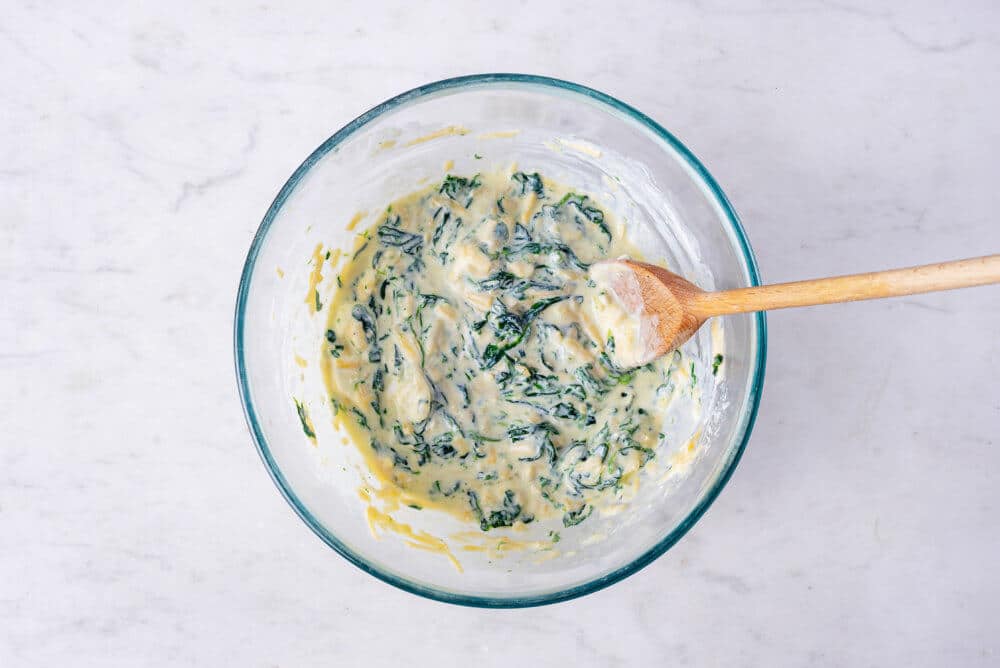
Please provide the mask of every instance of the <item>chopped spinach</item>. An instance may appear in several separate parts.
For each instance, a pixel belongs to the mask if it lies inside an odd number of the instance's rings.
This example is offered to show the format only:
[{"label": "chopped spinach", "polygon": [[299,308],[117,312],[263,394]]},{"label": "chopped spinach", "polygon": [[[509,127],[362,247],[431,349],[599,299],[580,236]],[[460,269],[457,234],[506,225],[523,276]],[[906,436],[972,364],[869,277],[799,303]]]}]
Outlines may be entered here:
[{"label": "chopped spinach", "polygon": [[441,494],[442,496],[449,497],[460,491],[461,484],[456,481],[453,486],[446,490],[442,488],[439,480],[435,480],[431,487],[431,492],[435,494]]},{"label": "chopped spinach", "polygon": [[[614,362],[616,340],[611,332],[598,333],[582,300],[599,289],[587,276],[589,264],[626,249],[613,244],[611,219],[586,195],[561,191],[538,173],[516,172],[508,178],[447,175],[442,182],[387,209],[383,218],[360,241],[354,264],[344,268],[345,285],[335,293],[324,347],[341,362],[325,366],[337,373],[338,387],[349,388],[332,399],[334,413],[349,411],[384,465],[394,467],[393,477],[437,504],[470,509],[483,532],[558,516],[567,528],[585,521],[604,496],[628,497],[627,481],[657,455],[651,437],[666,429],[657,401],[697,401],[697,392],[676,391],[683,377],[697,385],[696,368],[679,352],[664,361],[632,369]],[[427,508],[419,496],[411,496],[411,509]],[[566,300],[557,319],[547,308]],[[723,357],[712,358],[712,373],[717,375]],[[537,486],[523,486],[528,475],[536,476]],[[550,532],[553,544],[561,539],[558,532]],[[315,309],[323,307],[316,292]]]},{"label": "chopped spinach", "polygon": [[[398,247],[403,252],[409,255],[414,255],[418,253],[422,250],[424,242],[424,238],[421,234],[410,233],[388,224],[383,224],[378,228],[377,233],[381,243],[388,246]],[[396,222],[398,223],[400,217],[396,216]]]},{"label": "chopped spinach", "polygon": [[486,346],[483,352],[480,364],[483,369],[491,368],[504,357],[506,353],[520,344],[528,334],[532,322],[548,307],[565,299],[565,295],[538,300],[520,315],[509,310],[499,298],[494,301],[491,313],[490,325],[495,335],[495,341]]},{"label": "chopped spinach", "polygon": [[429,445],[431,451],[435,456],[443,458],[449,458],[455,456],[457,452],[453,445],[453,435],[450,431],[442,434],[432,441]]},{"label": "chopped spinach", "polygon": [[360,323],[362,327],[366,343],[370,344],[374,344],[377,337],[376,333],[374,317],[370,311],[360,304],[356,304],[352,309],[352,317]]},{"label": "chopped spinach", "polygon": [[564,526],[568,528],[579,524],[588,518],[593,511],[593,506],[585,503],[584,505],[572,511],[565,513],[562,520]]},{"label": "chopped spinach", "polygon": [[529,289],[541,291],[555,291],[563,288],[563,284],[520,278],[507,271],[499,270],[486,278],[476,282],[477,288],[484,292],[498,292],[512,295],[519,299],[525,299],[525,292]]},{"label": "chopped spinach", "polygon": [[606,353],[601,353],[599,360],[604,368],[609,378],[614,384],[621,385],[628,385],[633,379],[636,372],[636,368],[624,369],[615,364]]},{"label": "chopped spinach", "polygon": [[432,245],[436,247],[444,234],[445,229],[452,216],[451,212],[444,209],[444,207],[440,207],[434,214],[433,219],[439,221],[432,235]]},{"label": "chopped spinach", "polygon": [[330,353],[335,358],[339,358],[344,350],[344,345],[336,343],[337,339],[335,331],[327,328],[325,337],[328,343],[330,343]]},{"label": "chopped spinach", "polygon": [[470,506],[474,515],[479,521],[481,530],[485,532],[493,528],[508,527],[513,526],[515,520],[520,516],[522,508],[516,501],[514,493],[510,490],[505,491],[503,504],[500,509],[485,511],[481,508],[478,494],[470,489],[468,496]]},{"label": "chopped spinach", "polygon": [[447,175],[439,188],[439,192],[444,194],[452,200],[458,202],[463,206],[467,208],[471,205],[473,198],[472,191],[481,185],[478,175],[471,178],[462,177],[451,175]]},{"label": "chopped spinach", "polygon": [[587,195],[581,195],[574,193],[568,193],[559,202],[555,207],[559,210],[564,210],[569,209],[573,214],[576,221],[582,224],[582,221],[587,221],[597,226],[600,231],[607,239],[610,243],[612,237],[610,229],[606,223],[604,213],[598,208],[588,203],[589,199]]},{"label": "chopped spinach", "polygon": [[368,423],[365,415],[356,407],[352,406],[349,411],[354,415],[356,420],[361,427],[370,431],[370,427]]},{"label": "chopped spinach", "polygon": [[311,425],[305,406],[297,400],[293,399],[296,409],[303,431],[308,438],[315,439],[316,435]]},{"label": "chopped spinach", "polygon": [[517,172],[512,175],[512,180],[521,187],[517,194],[523,196],[528,193],[534,193],[540,198],[544,198],[544,189],[541,177],[537,172],[530,174],[526,174],[522,172]]},{"label": "chopped spinach", "polygon": [[719,368],[723,362],[723,355],[719,354],[716,354],[713,359],[712,366],[712,372],[713,376],[717,375]]},{"label": "chopped spinach", "polygon": [[525,226],[517,222],[514,229],[514,233],[510,243],[499,251],[495,256],[508,260],[515,260],[530,256],[545,255],[557,253],[567,265],[573,268],[584,272],[589,269],[589,265],[581,261],[576,254],[567,244],[553,240],[535,239]]}]

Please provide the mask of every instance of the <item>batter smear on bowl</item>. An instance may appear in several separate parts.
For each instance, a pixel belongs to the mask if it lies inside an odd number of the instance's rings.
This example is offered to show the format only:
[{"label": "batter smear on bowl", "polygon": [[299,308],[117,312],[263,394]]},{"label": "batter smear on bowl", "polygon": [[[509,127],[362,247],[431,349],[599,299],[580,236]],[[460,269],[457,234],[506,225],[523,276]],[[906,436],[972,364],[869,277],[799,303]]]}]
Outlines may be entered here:
[{"label": "batter smear on bowl", "polygon": [[634,493],[644,467],[695,437],[666,417],[678,409],[697,416],[700,406],[696,361],[679,352],[639,368],[623,368],[616,362],[615,347],[634,345],[611,335],[628,316],[588,275],[590,265],[605,258],[642,255],[625,239],[622,226],[592,198],[534,173],[507,172],[448,177],[440,183],[394,201],[362,236],[343,270],[331,300],[320,364],[336,416],[355,442],[373,473],[411,507],[440,509],[474,522],[483,531],[541,521],[561,522],[566,528],[582,523],[595,512],[625,504]]}]

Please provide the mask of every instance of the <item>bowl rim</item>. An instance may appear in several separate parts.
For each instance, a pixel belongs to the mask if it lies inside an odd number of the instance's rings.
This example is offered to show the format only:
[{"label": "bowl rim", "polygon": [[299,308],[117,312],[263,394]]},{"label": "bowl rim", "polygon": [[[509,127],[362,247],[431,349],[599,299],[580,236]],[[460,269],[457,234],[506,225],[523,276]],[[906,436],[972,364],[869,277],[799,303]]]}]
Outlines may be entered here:
[{"label": "bowl rim", "polygon": [[537,606],[566,601],[601,590],[641,570],[678,542],[703,515],[725,486],[739,462],[748,443],[758,412],[766,362],[767,334],[764,312],[755,314],[757,346],[750,390],[744,414],[745,426],[736,448],[723,471],[683,521],[657,543],[629,563],[593,580],[551,593],[506,598],[457,593],[433,588],[382,570],[351,549],[325,528],[299,499],[274,460],[260,424],[249,387],[244,350],[245,311],[257,258],[277,214],[307,172],[324,156],[365,125],[388,112],[432,94],[459,89],[495,86],[502,88],[513,84],[546,90],[567,91],[593,100],[643,126],[683,159],[703,183],[729,223],[740,248],[750,285],[760,285],[757,263],[747,236],[738,216],[717,182],[690,150],[673,135],[645,114],[611,96],[580,84],[539,75],[511,73],[486,73],[455,77],[423,85],[400,94],[368,110],[329,137],[302,162],[282,187],[268,209],[251,243],[241,275],[235,308],[234,331],[234,352],[237,383],[246,421],[259,455],[276,487],[302,521],[327,545],[357,567],[382,581],[408,592],[434,600],[465,606],[488,608],[517,608]]}]

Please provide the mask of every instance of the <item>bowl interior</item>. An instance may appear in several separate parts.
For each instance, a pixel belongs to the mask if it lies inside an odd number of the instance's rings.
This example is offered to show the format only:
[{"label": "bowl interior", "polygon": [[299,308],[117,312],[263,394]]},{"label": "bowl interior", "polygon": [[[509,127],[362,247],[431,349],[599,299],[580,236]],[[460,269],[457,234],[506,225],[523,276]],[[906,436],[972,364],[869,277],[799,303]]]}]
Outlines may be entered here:
[{"label": "bowl interior", "polygon": [[[350,250],[356,236],[392,199],[442,178],[446,171],[467,175],[517,165],[588,192],[622,219],[648,260],[662,262],[706,288],[729,288],[757,284],[752,254],[732,210],[710,177],[685,148],[650,120],[605,95],[564,82],[518,75],[487,75],[440,82],[403,95],[365,114],[325,142],[291,177],[266,215],[247,260],[237,306],[236,351],[240,387],[251,430],[270,473],[295,510],[324,541],[366,571],[413,592],[452,602],[493,606],[529,605],[564,599],[607,585],[648,563],[675,542],[700,515],[725,483],[746,443],[758,402],[764,357],[764,317],[739,315],[702,329],[686,349],[708,363],[715,354],[725,355],[724,373],[701,380],[704,408],[696,455],[683,472],[648,476],[627,512],[591,519],[577,528],[562,530],[558,550],[519,549],[516,542],[530,543],[551,527],[508,533],[505,545],[493,531],[480,550],[451,548],[463,569],[460,573],[441,554],[412,548],[402,535],[371,525],[358,491],[373,484],[356,449],[336,430],[317,364],[326,314],[314,314],[310,259],[316,248]],[[445,538],[476,529],[443,515],[402,508],[392,517],[413,531]],[[305,437],[294,401],[305,406],[317,435],[315,445]],[[321,295],[333,290],[334,272],[328,270],[319,285]],[[359,212],[368,212],[358,229],[348,230],[349,221]]]}]

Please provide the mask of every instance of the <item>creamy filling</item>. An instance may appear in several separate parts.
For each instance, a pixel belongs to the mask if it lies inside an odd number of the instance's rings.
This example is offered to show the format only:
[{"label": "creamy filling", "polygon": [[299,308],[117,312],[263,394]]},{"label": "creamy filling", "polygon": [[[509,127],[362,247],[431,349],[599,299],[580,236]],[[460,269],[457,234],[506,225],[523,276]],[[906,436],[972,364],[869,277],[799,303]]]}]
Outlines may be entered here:
[{"label": "creamy filling", "polygon": [[443,182],[395,200],[362,236],[338,279],[339,287],[331,298],[321,366],[338,420],[351,435],[373,473],[409,507],[442,509],[475,522],[484,531],[558,518],[567,528],[633,496],[641,470],[674,445],[688,442],[693,434],[677,432],[666,416],[675,408],[697,413],[700,409],[694,362],[679,352],[641,367],[623,366],[615,350],[639,346],[629,313],[587,274],[591,265],[604,258],[642,255],[626,240],[622,226],[593,199],[533,173],[505,172],[464,177],[448,175]]},{"label": "creamy filling", "polygon": [[641,309],[642,299],[639,283],[633,272],[614,262],[597,262],[590,267],[589,275],[599,288],[604,288],[610,296],[610,305],[606,312],[606,320],[615,337],[615,345],[610,357],[621,366],[630,367],[639,365],[653,356],[659,339],[656,329],[657,321],[655,315],[644,314]]}]

